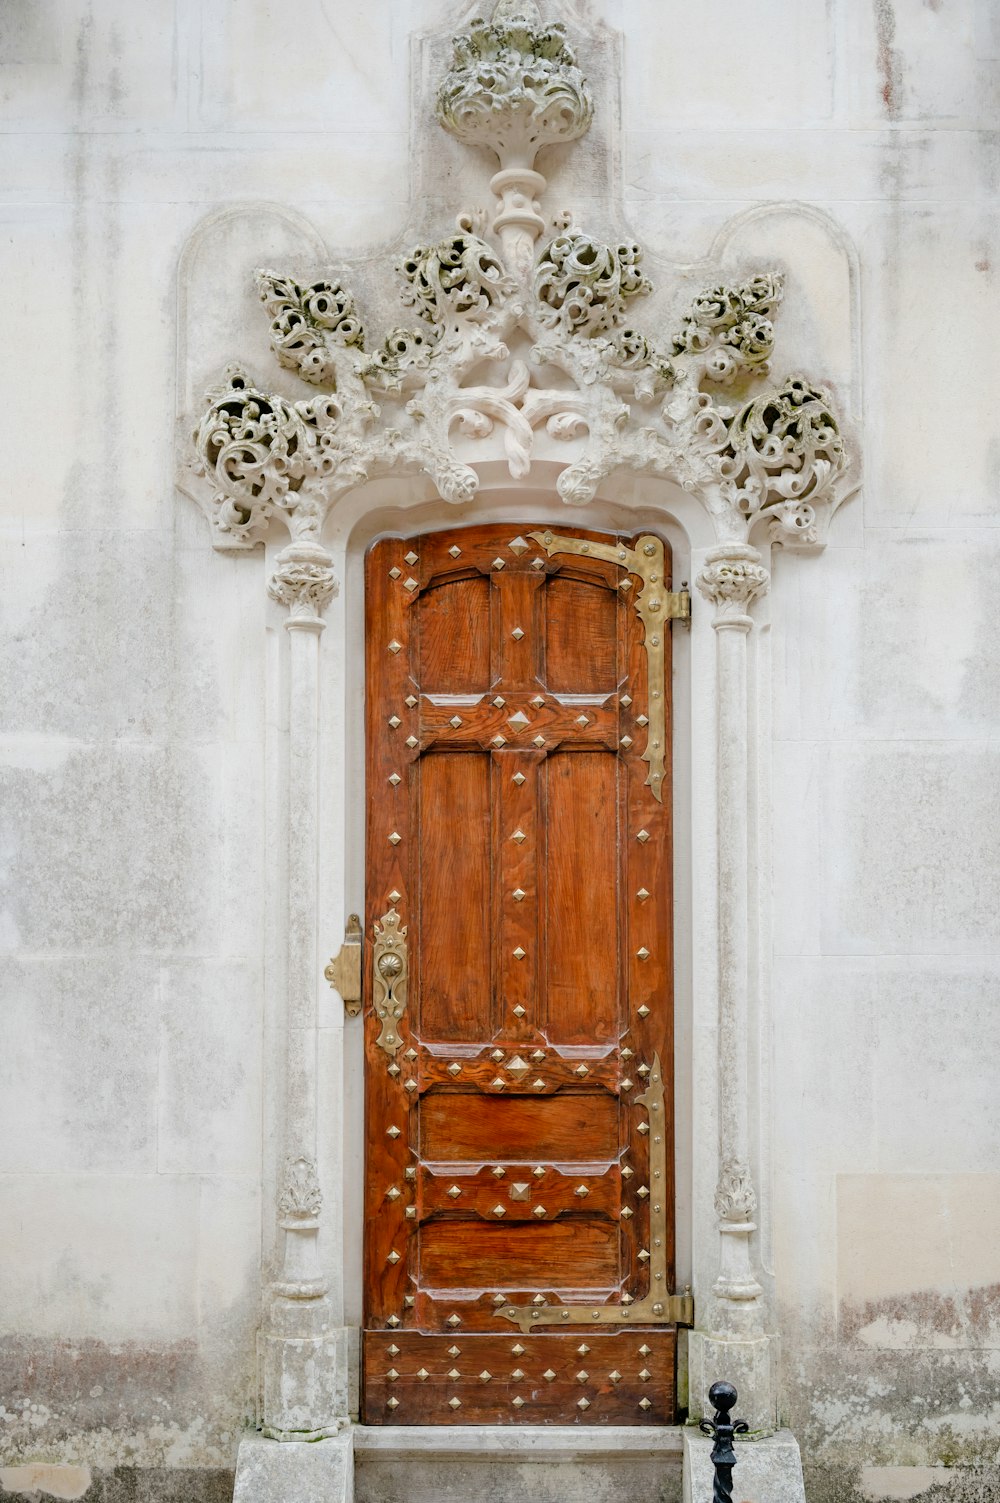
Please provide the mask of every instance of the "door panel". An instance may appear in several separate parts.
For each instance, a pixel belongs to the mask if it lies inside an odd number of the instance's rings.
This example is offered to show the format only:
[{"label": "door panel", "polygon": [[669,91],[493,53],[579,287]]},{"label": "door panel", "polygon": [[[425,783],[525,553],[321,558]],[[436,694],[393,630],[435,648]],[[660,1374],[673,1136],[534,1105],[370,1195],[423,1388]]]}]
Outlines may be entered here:
[{"label": "door panel", "polygon": [[[676,1330],[667,1320],[673,1278],[672,963],[669,785],[669,631],[649,615],[649,591],[666,586],[670,560],[648,533],[637,541],[567,528],[562,535],[492,526],[380,541],[366,558],[367,731],[367,946],[365,1311],[362,1414],[368,1423],[672,1423]],[[651,786],[654,729],[664,774]]]}]

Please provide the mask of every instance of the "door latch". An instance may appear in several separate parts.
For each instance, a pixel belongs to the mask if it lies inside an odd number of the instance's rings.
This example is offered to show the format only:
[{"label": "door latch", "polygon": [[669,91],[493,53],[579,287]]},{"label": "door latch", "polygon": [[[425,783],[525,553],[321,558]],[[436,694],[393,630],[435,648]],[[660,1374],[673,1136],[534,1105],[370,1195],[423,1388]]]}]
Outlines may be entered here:
[{"label": "door latch", "polygon": [[347,919],[343,944],[337,954],[330,960],[323,973],[331,986],[341,995],[348,1016],[358,1016],[362,1009],[362,930],[359,914],[351,914]]}]

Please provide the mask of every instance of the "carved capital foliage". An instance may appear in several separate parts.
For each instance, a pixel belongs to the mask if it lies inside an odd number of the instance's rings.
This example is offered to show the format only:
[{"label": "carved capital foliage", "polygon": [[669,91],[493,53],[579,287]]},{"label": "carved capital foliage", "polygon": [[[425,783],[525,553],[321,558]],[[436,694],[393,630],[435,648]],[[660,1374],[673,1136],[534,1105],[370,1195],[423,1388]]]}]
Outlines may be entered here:
[{"label": "carved capital foliage", "polygon": [[743,615],[754,599],[766,592],[769,584],[769,573],[759,563],[760,556],[753,548],[714,549],[708,556],[707,566],[696,579],[697,587],[707,599],[716,605],[721,616],[733,614]]},{"label": "carved capital foliage", "polygon": [[278,1211],[283,1220],[291,1222],[313,1220],[319,1216],[322,1206],[322,1197],[315,1163],[306,1157],[289,1157],[286,1161],[283,1181],[278,1200]]},{"label": "carved capital foliage", "polygon": [[317,621],[339,588],[327,550],[315,545],[293,543],[278,556],[277,567],[268,584],[268,592],[271,598],[290,609],[290,624],[300,621]]},{"label": "carved capital foliage", "polygon": [[827,521],[844,494],[849,459],[829,394],[801,375],[768,386],[782,286],[780,275],[765,272],[700,292],[674,332],[636,328],[632,306],[651,289],[635,242],[605,243],[560,217],[561,230],[535,251],[537,201],[545,182],[529,165],[545,140],[574,140],[590,122],[590,95],[560,25],[543,26],[534,7],[512,0],[456,38],[455,61],[441,87],[437,106],[443,123],[464,141],[492,145],[509,166],[491,180],[503,206],[491,231],[485,210],[460,213],[455,233],[416,248],[397,265],[403,301],[414,322],[366,340],[365,322],[350,290],[338,280],[301,281],[271,270],[257,276],[277,363],[308,386],[297,401],[278,394],[234,364],[211,392],[195,430],[190,489],[211,520],[217,547],[252,548],[279,519],[297,543],[317,543],[327,511],[353,486],[381,475],[422,472],[453,503],[470,502],[478,489],[477,462],[504,459],[514,480],[525,479],[536,456],[561,462],[557,491],[571,506],[590,503],[609,474],[622,468],[663,477],[697,496],[711,517],[718,541],[744,546],[763,529],[773,543],[821,545]]},{"label": "carved capital foliage", "polygon": [[531,167],[538,150],[545,145],[576,140],[588,130],[594,112],[589,87],[566,40],[565,27],[560,24],[543,25],[531,0],[499,5],[491,21],[479,19],[455,37],[453,61],[437,93],[436,114],[441,125],[465,144],[486,146],[494,151],[503,166]]},{"label": "carved capital foliage", "polygon": [[757,1200],[748,1164],[740,1160],[727,1159],[722,1164],[714,1198],[714,1206],[716,1213],[723,1222],[735,1223],[751,1221],[757,1208]]}]

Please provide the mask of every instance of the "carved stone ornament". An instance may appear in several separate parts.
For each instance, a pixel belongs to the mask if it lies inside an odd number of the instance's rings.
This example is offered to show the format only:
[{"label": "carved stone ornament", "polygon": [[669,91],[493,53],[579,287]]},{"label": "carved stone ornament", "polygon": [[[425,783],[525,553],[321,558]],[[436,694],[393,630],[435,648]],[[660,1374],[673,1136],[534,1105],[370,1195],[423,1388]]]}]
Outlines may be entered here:
[{"label": "carved stone ornament", "polygon": [[304,1157],[289,1157],[286,1162],[284,1178],[278,1200],[279,1214],[284,1221],[298,1222],[314,1220],[319,1215],[322,1205],[322,1197],[315,1163]]},{"label": "carved stone ornament", "polygon": [[[547,184],[533,164],[540,148],[581,138],[592,122],[591,96],[561,23],[544,24],[532,0],[502,0],[491,20],[478,19],[454,39],[454,59],[437,92],[436,118],[459,142],[493,151],[501,165],[491,180],[497,211],[460,213],[454,231],[415,249],[397,265],[402,304],[413,316],[411,324],[372,335],[349,289],[332,279],[302,283],[281,272],[261,271],[257,278],[276,361],[309,389],[290,401],[234,364],[205,398],[185,486],[209,515],[217,547],[242,550],[261,542],[273,519],[281,519],[296,544],[317,544],[325,518],[345,492],[378,475],[424,473],[450,503],[469,503],[479,486],[475,462],[503,457],[515,481],[528,475],[543,433],[546,457],[564,456],[556,487],[565,503],[581,506],[593,500],[606,477],[619,468],[666,477],[698,498],[711,516],[718,541],[745,544],[759,524],[773,542],[805,546],[821,543],[830,516],[844,496],[848,457],[830,395],[804,376],[791,374],[768,386],[783,284],[769,271],[700,293],[675,330],[641,331],[631,310],[650,290],[640,245],[606,243],[563,216],[547,237],[539,200]],[[275,576],[279,599],[302,590],[317,610],[324,578],[304,563],[298,573]]]},{"label": "carved stone ornament", "polygon": [[751,1220],[757,1208],[757,1200],[748,1165],[740,1160],[727,1160],[722,1166],[714,1200],[714,1208],[721,1221],[732,1223],[746,1222]]},{"label": "carved stone ornament", "polygon": [[748,546],[731,545],[710,551],[707,556],[706,567],[696,578],[696,584],[703,595],[717,607],[717,625],[728,619],[744,620],[746,612],[753,600],[767,591],[769,584],[769,574],[760,564],[760,553]]},{"label": "carved stone ornament", "polygon": [[268,592],[272,599],[288,608],[290,613],[290,623],[316,623],[329,601],[337,593],[337,581],[326,550],[317,545],[308,543],[293,543],[279,554],[276,569],[268,584]]}]

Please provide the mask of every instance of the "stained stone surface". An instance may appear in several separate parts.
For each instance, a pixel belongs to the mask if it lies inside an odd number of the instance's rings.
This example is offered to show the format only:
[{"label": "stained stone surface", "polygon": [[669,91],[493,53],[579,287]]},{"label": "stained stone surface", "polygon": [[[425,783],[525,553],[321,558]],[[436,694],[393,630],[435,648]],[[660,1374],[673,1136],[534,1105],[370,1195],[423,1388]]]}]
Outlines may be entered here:
[{"label": "stained stone surface", "polygon": [[[176,488],[177,460],[204,391],[236,357],[292,398],[311,395],[290,371],[275,371],[252,273],[271,264],[295,276],[343,274],[381,337],[401,320],[392,261],[450,231],[457,211],[487,203],[485,156],[445,137],[424,106],[447,53],[446,30],[469,12],[453,0],[8,0],[0,6],[1,266],[7,288],[0,398],[7,438],[0,500],[0,1456],[5,1466],[90,1467],[87,1503],[221,1503],[254,1417],[261,1269],[276,1266],[273,1206],[284,1042],[281,914],[269,897],[279,865],[286,719],[282,611],[267,598],[261,552],[213,553],[203,516]],[[766,263],[783,271],[780,376],[829,379],[864,459],[864,492],[841,508],[821,556],[775,558],[751,668],[760,755],[753,842],[758,1198],[769,1214],[753,1249],[781,1339],[780,1413],[810,1458],[810,1503],[874,1503],[906,1496],[994,1503],[1000,1293],[989,1254],[1000,1134],[1000,868],[996,859],[1000,492],[993,373],[1000,343],[1000,202],[995,181],[1000,9],[991,0],[552,0],[548,11],[620,32],[621,48],[600,31],[579,49],[597,104],[593,130],[577,150],[549,149],[547,216],[564,207],[611,240],[641,240],[653,289],[642,326],[664,332],[706,278],[737,278]],[[325,1265],[338,1329],[360,1322],[361,1176],[358,1025],[321,981],[321,965],[363,888],[359,561],[370,536],[414,521],[384,492],[367,522],[348,508],[330,523],[341,592],[322,638],[320,1175],[326,1185]],[[712,1286],[717,1239],[711,1196],[691,1205],[691,1185],[713,1176],[716,1018],[713,960],[688,945],[692,917],[716,911],[712,880],[689,891],[692,857],[716,849],[703,817],[713,735],[692,746],[691,705],[704,693],[699,621],[677,649],[679,1277]],[[649,492],[575,516],[551,497],[553,470],[533,471],[530,508],[580,525],[646,526],[657,514]],[[358,1451],[361,1486],[402,1487],[403,1470],[370,1450]],[[486,519],[421,492],[421,526]],[[600,186],[620,132],[619,205]],[[567,1460],[524,1472],[563,1485]],[[635,1493],[653,1484],[648,1460],[633,1461]],[[457,1491],[470,1482],[461,1458],[445,1464]]]}]

